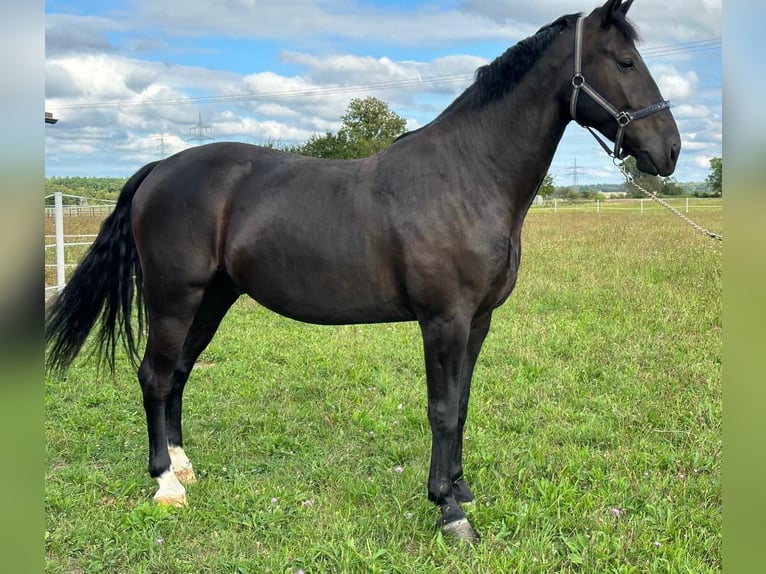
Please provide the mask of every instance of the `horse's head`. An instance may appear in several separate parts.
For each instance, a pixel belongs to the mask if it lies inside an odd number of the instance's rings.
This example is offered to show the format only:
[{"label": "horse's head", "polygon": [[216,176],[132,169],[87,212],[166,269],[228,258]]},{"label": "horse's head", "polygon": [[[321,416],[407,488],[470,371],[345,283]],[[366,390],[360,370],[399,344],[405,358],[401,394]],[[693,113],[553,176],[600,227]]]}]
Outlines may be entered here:
[{"label": "horse's head", "polygon": [[575,49],[575,69],[570,107],[571,116],[582,125],[593,128],[615,142],[614,156],[633,155],[639,169],[649,174],[667,176],[673,173],[681,146],[680,135],[675,121],[654,80],[648,70],[635,45],[637,37],[635,29],[626,19],[626,14],[633,0],[607,0],[606,4],[578,21],[575,43],[581,47]]}]

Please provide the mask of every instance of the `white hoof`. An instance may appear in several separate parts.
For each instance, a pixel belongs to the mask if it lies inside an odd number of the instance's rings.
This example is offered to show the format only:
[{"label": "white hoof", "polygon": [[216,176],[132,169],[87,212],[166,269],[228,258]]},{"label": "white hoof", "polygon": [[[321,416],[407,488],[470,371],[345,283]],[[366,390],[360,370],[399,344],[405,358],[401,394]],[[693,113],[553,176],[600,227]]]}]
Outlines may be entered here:
[{"label": "white hoof", "polygon": [[182,484],[193,484],[197,482],[196,476],[190,463],[189,465],[182,468],[172,467],[174,473],[178,479]]},{"label": "white hoof", "polygon": [[177,506],[184,506],[187,504],[186,491],[184,487],[178,479],[172,470],[168,470],[159,477],[156,478],[159,487],[153,498],[154,502],[158,504]]},{"label": "white hoof", "polygon": [[171,469],[181,483],[186,484],[191,484],[196,483],[196,477],[191,462],[186,455],[182,447],[173,446],[168,448],[169,453],[171,460]]}]

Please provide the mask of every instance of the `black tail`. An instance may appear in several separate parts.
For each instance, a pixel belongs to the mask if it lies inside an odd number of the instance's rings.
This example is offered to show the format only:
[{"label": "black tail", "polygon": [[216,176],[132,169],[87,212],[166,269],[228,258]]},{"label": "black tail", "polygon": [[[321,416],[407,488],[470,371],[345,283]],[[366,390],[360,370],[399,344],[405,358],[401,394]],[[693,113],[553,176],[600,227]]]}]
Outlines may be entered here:
[{"label": "black tail", "polygon": [[[80,351],[88,335],[100,317],[100,328],[98,332],[96,350],[100,364],[105,364],[114,372],[115,351],[118,338],[122,338],[132,362],[137,363],[139,356],[137,344],[143,330],[145,315],[142,293],[142,274],[132,233],[130,216],[132,200],[141,183],[159,162],[153,162],[143,167],[127,181],[121,192],[114,210],[103,223],[95,241],[90,247],[67,284],[48,309],[45,320],[45,337],[47,352],[46,365],[48,371],[63,374]],[[138,338],[134,333],[131,318],[134,301],[138,312]]]}]

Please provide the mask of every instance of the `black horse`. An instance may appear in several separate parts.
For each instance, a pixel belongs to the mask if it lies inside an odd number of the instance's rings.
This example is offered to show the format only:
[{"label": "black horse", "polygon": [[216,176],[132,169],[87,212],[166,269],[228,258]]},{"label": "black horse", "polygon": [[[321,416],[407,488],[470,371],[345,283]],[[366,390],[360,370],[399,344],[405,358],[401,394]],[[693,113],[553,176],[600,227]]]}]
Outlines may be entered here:
[{"label": "black horse", "polygon": [[149,328],[145,350],[138,372],[148,427],[150,475],[159,483],[156,502],[185,504],[184,482],[195,480],[191,465],[183,450],[181,426],[182,394],[192,368],[231,305],[244,293],[276,312],[304,322],[334,324],[418,321],[423,336],[432,445],[427,490],[429,499],[440,507],[443,532],[471,542],[478,540],[460,505],[475,498],[463,478],[462,447],[472,373],[494,311],[510,294],[518,277],[521,225],[565,129],[572,119],[614,141],[615,156],[634,155],[641,171],[666,176],[673,173],[680,148],[680,132],[636,48],[636,31],[625,16],[632,1],[610,0],[589,15],[564,15],[477,71],[475,82],[429,125],[399,138],[388,148],[366,159],[342,161],[307,158],[242,143],[217,143],[193,148],[142,168],[125,184],[114,212],[106,219],[96,240],[45,317],[49,370],[63,372],[78,354],[90,330],[100,321],[97,339],[100,355],[113,370],[116,341],[121,338],[138,365],[138,336],[130,321],[137,307],[140,331]]}]

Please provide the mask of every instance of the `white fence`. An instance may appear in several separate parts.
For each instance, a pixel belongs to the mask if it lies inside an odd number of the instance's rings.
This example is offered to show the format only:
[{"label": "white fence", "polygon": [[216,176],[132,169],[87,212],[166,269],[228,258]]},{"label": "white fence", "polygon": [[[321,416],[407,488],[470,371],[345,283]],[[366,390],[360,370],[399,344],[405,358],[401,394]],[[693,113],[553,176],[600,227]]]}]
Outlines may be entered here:
[{"label": "white fence", "polygon": [[[45,250],[55,249],[55,263],[46,263],[46,268],[56,268],[56,280],[54,285],[45,285],[46,295],[63,289],[66,283],[66,269],[76,267],[76,263],[66,263],[66,248],[77,247],[88,247],[93,241],[96,235],[64,235],[64,223],[66,218],[80,216],[106,216],[113,210],[116,202],[105,200],[99,205],[63,205],[63,198],[68,197],[80,200],[94,201],[92,199],[70,196],[58,192],[45,198],[54,197],[54,207],[45,206],[45,216],[55,219],[55,235],[46,235]],[[647,199],[616,199],[581,201],[582,200],[569,201],[553,199],[541,204],[536,202],[531,211],[571,212],[627,212],[664,211],[662,207]],[[686,213],[722,208],[722,199],[688,198],[667,199],[675,208]],[[55,239],[53,243],[48,242]]]},{"label": "white fence", "polygon": [[[80,216],[106,216],[113,210],[116,202],[107,200],[95,200],[104,202],[100,205],[83,205],[63,206],[63,198],[68,197],[80,200],[94,201],[91,199],[68,195],[57,192],[44,198],[48,201],[52,196],[54,200],[54,207],[45,206],[45,217],[52,217],[54,221],[55,231],[53,236],[45,235],[45,251],[55,248],[55,263],[46,263],[45,268],[56,268],[56,284],[50,286],[46,284],[45,288],[46,298],[49,293],[61,291],[66,283],[66,269],[76,267],[76,263],[66,263],[66,250],[70,247],[80,247],[89,246],[96,235],[64,235],[64,218]],[[71,239],[77,239],[77,241],[68,241]],[[55,241],[49,244],[50,239]]]},{"label": "white fence", "polygon": [[[535,202],[532,207],[533,210],[572,211],[621,212],[638,211],[642,214],[646,211],[663,211],[663,207],[648,198],[633,199],[580,200],[569,200],[553,199],[543,202]],[[691,212],[722,208],[722,198],[699,198],[689,197],[671,198],[663,197],[664,201],[680,211],[687,214]]]}]

